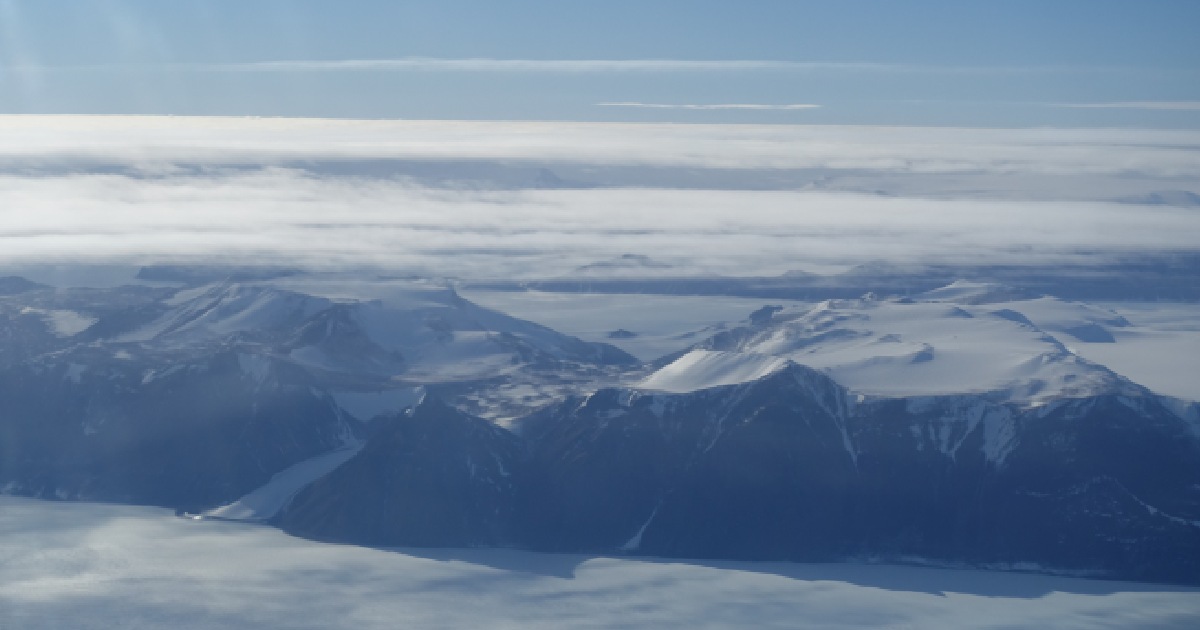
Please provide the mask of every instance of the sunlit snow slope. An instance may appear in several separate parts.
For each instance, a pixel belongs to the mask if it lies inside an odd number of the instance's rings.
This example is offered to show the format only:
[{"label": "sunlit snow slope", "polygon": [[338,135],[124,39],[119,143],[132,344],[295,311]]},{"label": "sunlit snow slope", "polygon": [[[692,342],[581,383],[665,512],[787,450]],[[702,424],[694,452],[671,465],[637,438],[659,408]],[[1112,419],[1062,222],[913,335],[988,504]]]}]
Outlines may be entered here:
[{"label": "sunlit snow slope", "polygon": [[1160,393],[1191,400],[1200,399],[1200,380],[1189,388],[1173,374],[1170,361],[1157,370],[1146,364],[1147,342],[1157,338],[1110,309],[1048,297],[1030,298],[1013,289],[989,284],[959,282],[945,288],[909,298],[828,300],[813,307],[795,306],[779,310],[769,319],[716,334],[695,346],[639,383],[644,388],[678,392],[752,380],[778,367],[784,359],[824,371],[839,383],[863,395],[897,397],[960,394],[985,394],[1000,399],[1036,405],[1059,397],[1079,397],[1124,391],[1136,384]]}]

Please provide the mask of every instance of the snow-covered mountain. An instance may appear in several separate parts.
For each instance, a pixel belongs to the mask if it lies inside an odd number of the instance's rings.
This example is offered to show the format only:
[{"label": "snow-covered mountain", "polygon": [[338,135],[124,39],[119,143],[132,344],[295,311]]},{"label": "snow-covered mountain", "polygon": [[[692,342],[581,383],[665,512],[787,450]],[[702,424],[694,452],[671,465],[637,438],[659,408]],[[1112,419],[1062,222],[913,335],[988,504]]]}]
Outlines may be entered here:
[{"label": "snow-covered mountain", "polygon": [[472,304],[443,287],[412,282],[388,301],[333,299],[263,284],[223,282],[179,289],[132,286],[109,289],[57,289],[12,283],[16,290],[0,299],[0,487],[7,492],[38,496],[126,501],[198,510],[230,502],[256,489],[290,466],[359,443],[372,417],[410,407],[431,387],[451,398],[498,415],[536,406],[606,382],[610,373],[637,361],[613,347],[585,342]]},{"label": "snow-covered mountain", "polygon": [[275,522],[292,532],[321,539],[384,545],[512,545],[539,550],[650,554],[655,556],[816,561],[867,559],[975,564],[1096,576],[1195,583],[1200,580],[1200,445],[1192,427],[1148,391],[1066,398],[1037,407],[967,395],[864,400],[815,370],[789,363],[754,380],[681,394],[613,387],[568,400],[517,422],[512,434],[428,399],[410,416],[397,417],[346,464],[300,493]]},{"label": "snow-covered mountain", "polygon": [[1104,365],[1089,360],[1075,348],[1114,341],[1112,330],[1130,325],[1124,318],[1108,310],[1048,297],[1027,300],[1018,290],[998,285],[961,282],[914,297],[878,299],[872,295],[850,300],[826,300],[813,307],[765,308],[743,326],[720,332],[676,357],[639,383],[642,388],[678,392],[753,380],[789,361],[819,369],[856,393],[868,396],[899,397],[977,394],[993,399],[1037,405],[1061,398],[1074,398],[1136,390],[1130,381]]},{"label": "snow-covered mountain", "polygon": [[[443,492],[428,506],[411,492],[414,476],[350,474],[349,470],[390,470],[418,444],[442,444],[443,483],[455,483],[457,497],[504,488],[499,507],[445,544],[497,544],[495,531],[511,532],[499,543],[545,550],[749,559],[836,560],[846,558],[958,563],[1153,580],[1196,582],[1200,577],[1200,442],[1194,406],[1152,392],[1074,350],[1087,344],[1109,344],[1130,322],[1107,309],[1028,294],[1005,286],[962,282],[912,298],[837,300],[806,307],[758,309],[745,321],[666,359],[632,387],[607,388],[554,405],[513,423],[514,435],[465,430],[454,443],[432,438],[408,417],[390,420],[409,438],[406,445],[361,452],[349,465],[310,487],[276,522],[291,531],[321,538],[392,545],[425,544],[410,523],[412,513],[453,513]],[[369,522],[370,536],[330,518],[353,505],[354,522]],[[444,407],[417,408],[426,426]]]},{"label": "snow-covered mountain", "polygon": [[476,306],[446,287],[413,283],[400,296],[392,295],[388,305],[380,301],[334,300],[259,284],[217,283],[184,290],[161,302],[165,311],[151,321],[112,338],[113,342],[137,342],[162,347],[192,346],[231,338],[270,344],[280,351],[280,358],[314,371],[346,375],[374,374],[424,382],[449,382],[490,378],[516,371],[532,362],[556,362],[635,363],[633,359],[612,347],[582,342],[537,325]]},{"label": "snow-covered mountain", "polygon": [[961,282],[910,297],[844,299],[756,308],[738,324],[706,327],[707,335],[678,335],[687,346],[646,366],[608,344],[589,342],[473,304],[442,284],[391,280],[365,290],[348,282],[289,277],[105,289],[56,289],[9,280],[0,305],[0,489],[9,494],[154,504],[215,518],[268,522],[311,538],[388,546],[515,546],[529,549],[715,558],[793,560],[883,559],[1031,569],[1200,584],[1200,407],[1185,397],[1165,397],[1124,374],[1123,342],[1136,343],[1137,326],[1111,310],[990,284]]}]

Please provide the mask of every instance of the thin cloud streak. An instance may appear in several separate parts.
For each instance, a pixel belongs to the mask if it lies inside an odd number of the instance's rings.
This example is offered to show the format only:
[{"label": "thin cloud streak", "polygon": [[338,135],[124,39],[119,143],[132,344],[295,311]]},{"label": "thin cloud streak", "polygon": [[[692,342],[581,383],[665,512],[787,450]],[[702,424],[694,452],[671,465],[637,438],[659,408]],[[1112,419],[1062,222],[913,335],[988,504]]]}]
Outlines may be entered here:
[{"label": "thin cloud streak", "polygon": [[672,59],[530,59],[403,57],[387,59],[289,60],[213,63],[111,64],[57,66],[17,65],[0,68],[0,71],[18,73],[43,72],[245,72],[256,73],[335,72],[448,72],[505,73],[561,73],[574,74],[597,73],[746,72],[849,72],[872,73],[956,74],[1053,74],[1143,72],[1147,69],[1116,66],[964,66],[871,62],[842,62],[745,59],[713,60]]},{"label": "thin cloud streak", "polygon": [[816,109],[823,107],[817,104],[765,104],[743,103],[719,104],[670,104],[631,102],[603,102],[596,105],[603,107],[616,107],[673,110],[698,110],[702,111],[725,110],[774,111],[790,111]]},{"label": "thin cloud streak", "polygon": [[881,69],[887,64],[860,64],[848,63],[824,64],[766,60],[681,60],[671,59],[573,60],[466,58],[462,59],[410,57],[400,59],[259,62],[203,66],[197,69],[255,72],[402,71],[508,72],[550,72],[573,73],[612,72],[669,72],[750,71],[811,69]]},{"label": "thin cloud streak", "polygon": [[157,172],[181,164],[233,164],[286,165],[296,160],[492,160],[725,169],[848,169],[898,173],[1001,173],[1006,174],[1128,176],[1132,171],[1148,177],[1194,180],[1200,171],[1200,132],[1139,130],[974,129],[781,125],[742,125],[431,121],[154,117],[0,116],[0,167],[24,170],[50,165],[60,171],[74,164],[128,164]]},{"label": "thin cloud streak", "polygon": [[1130,101],[1126,102],[1090,103],[1077,103],[1055,104],[1056,107],[1081,109],[1124,109],[1166,111],[1200,111],[1200,101]]}]

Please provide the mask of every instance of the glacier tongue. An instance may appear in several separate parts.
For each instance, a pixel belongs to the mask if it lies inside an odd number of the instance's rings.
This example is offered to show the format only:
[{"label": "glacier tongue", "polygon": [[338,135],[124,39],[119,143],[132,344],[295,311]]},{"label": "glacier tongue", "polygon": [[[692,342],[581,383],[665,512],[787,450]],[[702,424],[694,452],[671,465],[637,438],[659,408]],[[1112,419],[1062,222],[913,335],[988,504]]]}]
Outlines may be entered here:
[{"label": "glacier tongue", "polygon": [[255,521],[265,521],[277,514],[299,491],[316,480],[328,474],[360,452],[364,442],[353,442],[346,447],[305,460],[275,474],[268,483],[231,503],[203,512],[202,516],[230,520]]}]

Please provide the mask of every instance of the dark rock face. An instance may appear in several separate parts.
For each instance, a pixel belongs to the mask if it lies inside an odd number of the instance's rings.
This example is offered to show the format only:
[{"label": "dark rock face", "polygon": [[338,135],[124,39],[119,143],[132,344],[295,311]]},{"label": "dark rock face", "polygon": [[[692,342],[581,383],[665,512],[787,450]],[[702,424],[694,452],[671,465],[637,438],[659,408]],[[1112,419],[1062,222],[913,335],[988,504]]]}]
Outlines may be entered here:
[{"label": "dark rock face", "polygon": [[776,312],[783,310],[783,306],[773,305],[765,305],[750,314],[749,319],[751,325],[761,326],[769,323]]},{"label": "dark rock face", "polygon": [[693,556],[701,552],[706,556],[753,559],[798,558],[832,560],[844,555],[843,529],[848,520],[846,500],[854,481],[854,458],[843,435],[845,428],[836,408],[827,408],[783,383],[752,395],[731,410],[729,425],[709,447],[698,454],[679,484],[663,497],[660,509],[646,529],[640,548],[655,555]]},{"label": "dark rock face", "polygon": [[[770,495],[781,491],[775,480],[780,470],[816,469],[823,466],[844,467],[850,458],[845,450],[817,453],[811,450],[774,457],[769,444],[784,438],[810,445],[844,443],[839,426],[833,416],[842,405],[841,390],[825,378],[808,370],[779,373],[755,384],[713,389],[690,395],[651,395],[619,390],[602,390],[579,404],[568,403],[555,412],[527,420],[523,432],[534,441],[534,467],[543,486],[529,489],[524,511],[530,524],[525,544],[537,548],[602,550],[637,546],[635,539],[646,525],[640,547],[661,555],[698,555],[689,550],[703,546],[705,557],[723,556],[719,548],[730,536],[722,526],[707,532],[705,522],[723,512],[738,513],[746,502],[771,510]],[[808,487],[816,495],[833,490],[820,479]],[[686,540],[690,535],[704,539],[715,532],[719,541]],[[663,531],[671,532],[668,540],[654,539]],[[774,421],[785,417],[795,420],[780,425]]]},{"label": "dark rock face", "polygon": [[[197,510],[232,500],[264,484],[276,472],[341,445],[361,430],[337,409],[315,388],[311,375],[280,359],[277,350],[240,334],[183,344],[125,342],[121,336],[170,312],[167,301],[177,290],[134,286],[109,289],[45,289],[36,287],[0,299],[0,491],[46,498],[128,502]],[[47,314],[68,315],[65,330]]]},{"label": "dark rock face", "polygon": [[[327,400],[312,392],[303,374],[268,359],[227,351],[172,365],[152,362],[162,370],[146,372],[146,358],[113,362],[100,369],[83,357],[48,366],[26,366],[0,371],[0,398],[4,403],[0,426],[0,486],[21,494],[51,498],[98,500],[160,505],[195,511],[235,499],[268,481],[273,473],[336,447],[358,430],[354,421],[343,417]],[[262,363],[260,376],[248,376],[241,363],[249,357]]]},{"label": "dark rock face", "polygon": [[44,285],[33,282],[18,276],[4,276],[0,278],[0,295],[12,295],[35,290],[48,288]]},{"label": "dark rock face", "polygon": [[1046,565],[1115,572],[1128,578],[1196,583],[1200,578],[1200,467],[1196,440],[1187,427],[1152,399],[1105,396],[1068,403],[1042,417],[1026,419],[1021,442],[1002,469],[995,472],[981,511],[985,525],[980,533],[973,555],[990,559],[1020,555]]},{"label": "dark rock face", "polygon": [[[871,558],[1064,571],[1105,577],[1200,583],[1200,448],[1187,423],[1165,410],[1155,397],[1104,396],[1062,401],[1030,411],[969,396],[851,403],[846,393],[821,374],[793,366],[752,383],[676,395],[610,389],[548,409],[519,423],[520,438],[443,407],[422,408],[410,419],[399,419],[347,464],[297,497],[279,524],[291,531],[320,538],[388,545],[511,545],[547,551],[629,552],[660,556],[812,561]],[[486,463],[470,472],[469,461]]]},{"label": "dark rock face", "polygon": [[514,497],[527,463],[524,446],[518,438],[489,422],[462,413],[432,399],[411,413],[387,420],[360,453],[327,476],[301,491],[277,519],[277,524],[291,532],[319,539],[346,540],[364,544],[391,546],[502,546],[513,539]]}]

